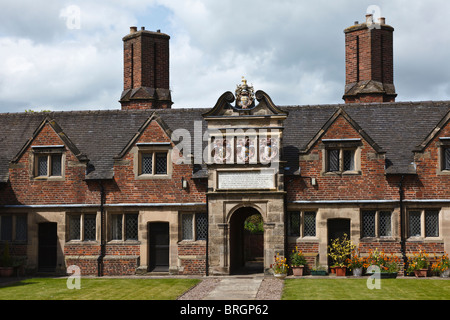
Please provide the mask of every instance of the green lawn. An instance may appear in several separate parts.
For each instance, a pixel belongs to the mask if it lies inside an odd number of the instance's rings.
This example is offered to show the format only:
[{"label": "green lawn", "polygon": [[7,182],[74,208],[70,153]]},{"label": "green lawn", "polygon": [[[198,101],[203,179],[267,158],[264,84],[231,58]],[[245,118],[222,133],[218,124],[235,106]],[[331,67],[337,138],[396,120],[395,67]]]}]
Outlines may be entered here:
[{"label": "green lawn", "polygon": [[67,279],[62,278],[58,279],[50,278],[34,278],[25,280],[9,285],[0,287],[0,300],[174,300],[179,296],[190,288],[197,284],[201,280],[195,279],[87,279],[81,278],[81,289],[67,289]]},{"label": "green lawn", "polygon": [[282,299],[285,300],[450,300],[450,280],[430,279],[382,279],[380,285],[380,289],[374,289],[370,290],[367,286],[367,279],[286,279]]}]

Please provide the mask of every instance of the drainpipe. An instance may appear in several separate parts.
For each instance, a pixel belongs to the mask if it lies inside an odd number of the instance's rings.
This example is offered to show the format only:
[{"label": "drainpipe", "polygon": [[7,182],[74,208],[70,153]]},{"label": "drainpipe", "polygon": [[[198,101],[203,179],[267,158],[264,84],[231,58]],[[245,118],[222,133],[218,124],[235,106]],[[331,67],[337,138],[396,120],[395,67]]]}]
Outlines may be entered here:
[{"label": "drainpipe", "polygon": [[209,276],[209,209],[208,198],[208,194],[206,194],[206,208],[207,220],[208,226],[207,224],[206,241],[206,254],[205,269],[206,267],[205,274],[207,276]]},{"label": "drainpipe", "polygon": [[104,227],[104,212],[105,194],[104,187],[102,182],[101,180],[99,184],[100,186],[100,199],[101,197],[100,206],[101,221],[100,226],[100,235],[101,241],[100,250],[100,254],[97,260],[98,264],[98,277],[102,277],[103,275],[103,260],[105,256],[105,248]]},{"label": "drainpipe", "polygon": [[405,230],[404,208],[404,202],[403,204],[404,196],[404,190],[403,185],[404,179],[404,175],[402,175],[398,186],[399,188],[400,210],[400,237],[401,251],[404,264],[404,275],[406,275],[406,271],[407,259],[406,255]]}]

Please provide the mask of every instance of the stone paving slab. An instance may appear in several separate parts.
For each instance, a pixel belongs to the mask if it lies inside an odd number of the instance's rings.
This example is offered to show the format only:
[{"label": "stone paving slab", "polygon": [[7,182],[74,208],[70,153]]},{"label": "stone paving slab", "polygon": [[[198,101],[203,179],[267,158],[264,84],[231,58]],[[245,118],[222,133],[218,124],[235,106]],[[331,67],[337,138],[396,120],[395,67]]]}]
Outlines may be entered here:
[{"label": "stone paving slab", "polygon": [[228,278],[222,278],[217,286],[208,294],[202,300],[255,300],[260,286],[263,279],[263,277],[232,277]]}]

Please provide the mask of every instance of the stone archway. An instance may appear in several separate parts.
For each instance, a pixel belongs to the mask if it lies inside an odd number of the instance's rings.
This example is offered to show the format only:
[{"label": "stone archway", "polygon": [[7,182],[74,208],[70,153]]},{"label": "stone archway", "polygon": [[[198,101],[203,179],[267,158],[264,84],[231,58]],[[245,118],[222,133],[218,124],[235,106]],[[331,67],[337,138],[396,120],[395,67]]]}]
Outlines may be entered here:
[{"label": "stone archway", "polygon": [[260,212],[256,209],[252,207],[242,207],[232,213],[229,224],[230,226],[230,273],[237,274],[262,273],[264,270],[264,232],[258,232],[254,233],[245,228],[245,222],[249,217],[258,216],[263,220]]}]

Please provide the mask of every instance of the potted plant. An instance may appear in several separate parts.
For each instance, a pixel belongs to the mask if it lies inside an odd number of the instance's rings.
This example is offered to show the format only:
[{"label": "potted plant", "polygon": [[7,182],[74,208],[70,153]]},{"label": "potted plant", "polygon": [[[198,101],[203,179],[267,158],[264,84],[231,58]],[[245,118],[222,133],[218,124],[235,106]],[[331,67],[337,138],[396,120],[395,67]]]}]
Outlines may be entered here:
[{"label": "potted plant", "polygon": [[345,276],[346,272],[346,267],[347,269],[346,262],[347,258],[350,256],[355,247],[350,239],[348,239],[346,233],[342,238],[338,238],[334,239],[328,247],[329,251],[328,255],[331,257],[334,262],[336,276]]},{"label": "potted plant", "polygon": [[448,255],[449,254],[444,253],[436,262],[432,264],[431,269],[435,272],[441,277],[446,278],[444,277],[449,277],[450,273],[450,261]]},{"label": "potted plant", "polygon": [[414,253],[413,256],[408,259],[408,265],[407,272],[410,273],[414,273],[416,277],[427,277],[428,266],[429,264],[428,258],[428,254],[425,251],[421,250],[417,253]]},{"label": "potted plant", "polygon": [[9,243],[5,241],[4,250],[3,248],[2,258],[0,262],[0,276],[3,277],[9,277],[13,275],[14,267],[13,269],[13,264],[9,251]]},{"label": "potted plant", "polygon": [[283,279],[287,276],[288,269],[288,265],[286,263],[286,258],[284,258],[280,257],[278,253],[276,254],[278,255],[274,256],[275,260],[274,264],[272,265],[271,266],[273,273],[276,278]]},{"label": "potted plant", "polygon": [[354,251],[351,256],[351,257],[347,259],[347,264],[350,270],[352,270],[354,276],[361,276],[362,274],[362,272],[364,260],[363,258],[358,256],[358,254]]},{"label": "potted plant", "polygon": [[[377,266],[380,273],[380,278],[396,278],[398,274],[399,268],[399,261],[398,257],[394,256],[394,254],[388,255],[383,251],[379,252],[377,248],[369,251],[369,256],[364,259],[363,267],[367,269],[371,266]],[[372,273],[374,272],[372,269]]]},{"label": "potted plant", "polygon": [[326,276],[327,274],[326,267],[324,266],[318,266],[316,265],[311,271],[311,275],[318,276]]},{"label": "potted plant", "polygon": [[294,277],[295,276],[303,276],[303,272],[306,265],[307,264],[306,259],[302,252],[303,251],[299,251],[297,245],[294,251],[293,249],[291,256],[290,257],[291,265]]}]

